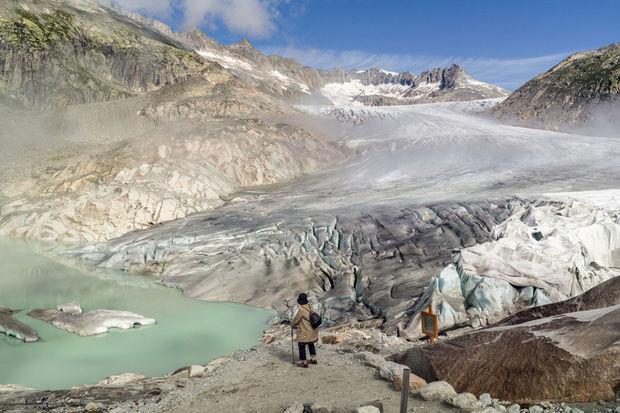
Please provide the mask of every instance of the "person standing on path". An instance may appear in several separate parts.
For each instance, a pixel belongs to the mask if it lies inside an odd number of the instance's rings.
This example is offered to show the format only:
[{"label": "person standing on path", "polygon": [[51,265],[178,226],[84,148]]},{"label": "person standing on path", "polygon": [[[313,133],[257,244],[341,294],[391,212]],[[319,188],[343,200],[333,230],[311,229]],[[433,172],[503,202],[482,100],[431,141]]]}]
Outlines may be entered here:
[{"label": "person standing on path", "polygon": [[[292,325],[297,331],[296,337],[298,344],[300,361],[297,365],[304,368],[308,368],[308,363],[313,364],[318,364],[315,345],[319,337],[318,332],[318,328],[313,328],[310,319],[313,313],[312,306],[308,303],[308,299],[306,293],[301,293],[298,297],[297,302],[300,306],[293,319]],[[307,360],[305,347],[308,347],[310,355],[310,361]]]}]

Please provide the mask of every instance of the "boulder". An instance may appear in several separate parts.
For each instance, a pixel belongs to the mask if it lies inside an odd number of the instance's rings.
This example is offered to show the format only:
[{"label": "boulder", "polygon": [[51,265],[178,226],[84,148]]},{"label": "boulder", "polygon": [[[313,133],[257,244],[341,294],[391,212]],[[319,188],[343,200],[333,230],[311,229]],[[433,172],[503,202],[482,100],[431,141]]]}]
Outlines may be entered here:
[{"label": "boulder", "polygon": [[484,393],[480,395],[479,400],[482,408],[483,407],[487,407],[492,405],[493,401],[493,400],[489,393]]},{"label": "boulder", "polygon": [[535,405],[533,406],[531,406],[528,411],[530,412],[528,413],[543,413],[544,411],[543,407]]},{"label": "boulder", "polygon": [[[416,390],[428,384],[425,380],[410,372],[409,375],[409,387],[410,391]],[[396,390],[398,391],[402,390],[403,380],[403,374],[402,373],[394,375],[393,384]]]},{"label": "boulder", "polygon": [[381,410],[378,408],[374,406],[360,406],[362,407],[358,407],[355,411],[355,413],[381,413]]},{"label": "boulder", "polygon": [[125,385],[132,382],[140,380],[145,378],[145,376],[141,374],[131,373],[123,373],[125,374],[115,375],[109,376],[98,382],[97,385],[102,386],[120,386]]},{"label": "boulder", "polygon": [[80,314],[82,313],[82,309],[80,305],[78,303],[74,302],[70,302],[70,303],[61,304],[57,306],[57,310],[65,313],[72,314]]},{"label": "boulder", "polygon": [[[376,368],[381,369],[386,362],[385,358],[377,354],[367,351],[362,351],[358,355],[364,363],[368,365]],[[392,378],[389,379],[392,380]]]},{"label": "boulder", "polygon": [[448,402],[453,399],[457,394],[453,387],[445,381],[435,381],[437,382],[432,382],[414,391],[414,395],[415,395],[427,401]]},{"label": "boulder", "polygon": [[469,411],[479,409],[482,407],[476,396],[470,393],[460,393],[453,397],[449,402],[449,404],[459,409]]},{"label": "boulder", "polygon": [[496,400],[495,399],[490,407],[494,408],[496,410],[501,413],[507,413],[507,408],[500,403],[500,402]]},{"label": "boulder", "polygon": [[507,413],[520,413],[521,408],[520,407],[518,404],[511,404],[507,409]]},{"label": "boulder", "polygon": [[205,367],[205,373],[210,373],[214,371],[223,366],[232,360],[231,357],[223,356],[225,357],[221,357],[211,360]]},{"label": "boulder", "polygon": [[378,399],[370,401],[364,403],[360,405],[360,407],[364,407],[369,406],[377,408],[382,413],[383,413],[384,409],[382,402]]},{"label": "boulder", "polygon": [[285,410],[284,413],[304,413],[304,405],[300,402],[296,401]]},{"label": "boulder", "polygon": [[331,413],[332,410],[331,407],[329,407],[323,404],[319,403],[315,403],[311,405],[311,412],[314,413]]},{"label": "boulder", "polygon": [[92,402],[90,402],[86,404],[85,409],[86,412],[101,412],[106,410],[105,407],[102,403]]},{"label": "boulder", "polygon": [[[394,387],[398,390],[402,390],[403,376],[403,370],[409,366],[385,360],[382,356],[369,352],[361,352],[359,355],[365,363],[378,369],[381,377],[393,383]],[[409,386],[410,390],[416,390],[427,384],[426,380],[410,372],[409,381]]]},{"label": "boulder", "polygon": [[343,341],[343,337],[339,335],[326,335],[321,337],[321,342],[324,344],[337,344]]},{"label": "boulder", "polygon": [[173,372],[170,376],[175,377],[179,377],[190,378],[195,377],[202,376],[207,369],[203,366],[199,365],[192,365],[190,366],[185,366],[178,369]]}]

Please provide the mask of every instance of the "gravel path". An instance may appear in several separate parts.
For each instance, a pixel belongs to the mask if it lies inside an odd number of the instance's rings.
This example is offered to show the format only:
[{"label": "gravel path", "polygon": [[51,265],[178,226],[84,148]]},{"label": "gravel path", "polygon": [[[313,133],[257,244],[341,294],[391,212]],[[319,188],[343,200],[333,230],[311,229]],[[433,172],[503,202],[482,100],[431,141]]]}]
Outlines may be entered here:
[{"label": "gravel path", "polygon": [[[364,402],[376,399],[381,399],[386,412],[397,412],[400,404],[400,394],[387,382],[381,379],[374,368],[364,365],[355,355],[324,347],[319,349],[319,364],[304,370],[291,364],[290,347],[283,345],[259,346],[258,348],[235,354],[232,359],[201,379],[189,380],[184,388],[168,393],[158,403],[144,406],[141,411],[158,411],[186,413],[201,412],[262,412],[282,412],[296,401],[303,403],[318,403],[332,407],[333,412],[350,412]],[[452,412],[457,410],[444,406],[411,398],[409,412]]]}]

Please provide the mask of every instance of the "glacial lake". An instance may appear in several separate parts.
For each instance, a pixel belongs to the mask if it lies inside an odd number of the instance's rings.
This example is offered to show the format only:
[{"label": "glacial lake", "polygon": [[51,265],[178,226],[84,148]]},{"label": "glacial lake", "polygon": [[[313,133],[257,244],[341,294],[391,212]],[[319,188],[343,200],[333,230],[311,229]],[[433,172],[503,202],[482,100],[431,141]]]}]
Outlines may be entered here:
[{"label": "glacial lake", "polygon": [[[184,298],[178,290],[159,285],[154,278],[129,275],[121,272],[84,272],[57,262],[37,252],[40,248],[35,244],[0,238],[0,306],[23,310],[13,316],[38,331],[40,341],[29,344],[0,333],[0,384],[17,384],[38,389],[60,389],[82,384],[93,384],[109,375],[131,372],[152,376],[161,376],[185,365],[205,364],[211,359],[257,344],[268,321],[274,316],[272,312],[234,303],[206,302]],[[95,309],[128,310],[156,320],[155,325],[126,330],[112,329],[106,334],[84,337],[58,329],[49,324],[29,317],[26,313],[35,308],[55,308],[59,304],[72,301],[80,303],[84,312]]]}]

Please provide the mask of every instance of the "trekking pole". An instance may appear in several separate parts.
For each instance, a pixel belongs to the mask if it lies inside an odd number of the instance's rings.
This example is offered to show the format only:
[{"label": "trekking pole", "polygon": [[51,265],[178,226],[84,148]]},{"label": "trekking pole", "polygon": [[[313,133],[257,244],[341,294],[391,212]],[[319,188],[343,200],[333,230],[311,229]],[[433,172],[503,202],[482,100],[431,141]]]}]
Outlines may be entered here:
[{"label": "trekking pole", "polygon": [[294,357],[294,340],[293,342],[294,334],[294,328],[292,324],[291,326],[291,350],[292,364],[295,364]]}]

